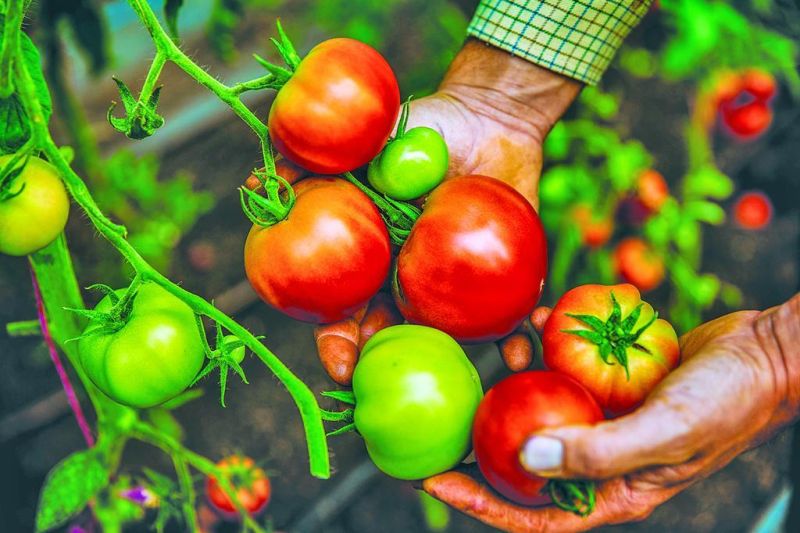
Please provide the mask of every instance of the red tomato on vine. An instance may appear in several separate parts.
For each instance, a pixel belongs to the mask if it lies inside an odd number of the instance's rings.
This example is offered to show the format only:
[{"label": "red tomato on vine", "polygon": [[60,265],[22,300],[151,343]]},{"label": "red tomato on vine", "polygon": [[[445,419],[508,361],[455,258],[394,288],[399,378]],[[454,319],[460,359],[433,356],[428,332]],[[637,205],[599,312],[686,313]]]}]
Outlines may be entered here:
[{"label": "red tomato on vine", "polygon": [[637,199],[652,213],[657,213],[669,197],[669,188],[665,179],[661,173],[652,169],[648,169],[640,174],[637,180]]},{"label": "red tomato on vine", "polygon": [[737,199],[734,205],[734,217],[739,226],[745,229],[754,230],[762,229],[770,223],[773,211],[772,204],[768,196],[760,191],[749,191],[741,194]]},{"label": "red tomato on vine", "polygon": [[663,261],[647,243],[638,237],[629,237],[620,241],[614,251],[614,262],[615,270],[623,280],[633,285],[643,292],[655,289],[663,280],[665,276],[665,269]]},{"label": "red tomato on vine", "polygon": [[579,204],[573,209],[572,214],[573,219],[580,231],[583,242],[586,246],[593,247],[599,247],[605,244],[610,239],[614,229],[614,222],[610,217],[596,216],[589,205]]},{"label": "red tomato on vine", "polygon": [[294,185],[296,202],[285,219],[269,227],[254,225],[249,234],[245,246],[245,269],[251,285],[264,301],[295,319],[318,323],[334,322],[350,317],[370,300],[382,286],[390,268],[390,241],[385,225],[375,205],[353,185],[341,179],[316,177],[303,180]]},{"label": "red tomato on vine", "polygon": [[[260,513],[268,505],[271,495],[271,485],[268,477],[264,470],[256,465],[251,457],[232,455],[218,462],[217,466],[230,483],[243,508],[252,515]],[[210,475],[206,480],[205,489],[207,497],[212,506],[226,516],[237,512],[235,505],[221,487],[218,479]]]},{"label": "red tomato on vine", "polygon": [[291,161],[313,172],[323,174],[336,174],[352,170],[369,162],[381,151],[391,133],[399,112],[400,102],[399,86],[391,67],[377,51],[362,42],[346,38],[338,38],[325,41],[314,47],[299,64],[291,77],[279,91],[271,108],[268,123],[270,135],[277,150]]},{"label": "red tomato on vine", "polygon": [[545,234],[538,216],[528,201],[508,184],[490,177],[473,175],[448,179],[432,192],[398,256],[393,289],[399,310],[408,321],[440,329],[462,342],[487,342],[507,336],[530,314],[539,299],[544,281],[547,263]]}]

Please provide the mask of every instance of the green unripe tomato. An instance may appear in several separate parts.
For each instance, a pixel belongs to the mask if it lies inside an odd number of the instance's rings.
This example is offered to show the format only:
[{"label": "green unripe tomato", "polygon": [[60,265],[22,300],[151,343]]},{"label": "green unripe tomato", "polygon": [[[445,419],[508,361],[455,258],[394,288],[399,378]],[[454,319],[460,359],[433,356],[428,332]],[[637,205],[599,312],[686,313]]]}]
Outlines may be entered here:
[{"label": "green unripe tomato", "polygon": [[414,325],[397,325],[378,332],[366,343],[354,372],[352,384],[355,401],[354,424],[365,441],[368,453],[378,468],[390,476],[401,479],[421,479],[448,470],[460,462],[470,451],[472,419],[483,396],[479,375],[461,347],[447,334],[429,327]]},{"label": "green unripe tomato", "polygon": [[[175,397],[187,388],[200,370],[205,357],[205,352],[192,310],[186,303],[154,283],[143,283],[134,298],[131,312],[125,325],[115,332],[97,334],[81,337],[78,347],[81,365],[88,376],[100,390],[112,399],[122,404],[139,408],[153,407]],[[111,298],[107,295],[94,309],[106,312],[112,308]],[[85,329],[84,335],[104,326],[100,321],[92,320]],[[121,298],[125,291],[120,289],[117,293]]]},{"label": "green unripe tomato", "polygon": [[[12,183],[11,188],[12,192],[24,184],[24,188],[19,194],[8,199],[0,201],[0,253],[16,256],[28,255],[50,244],[63,230],[66,224],[69,212],[69,200],[64,186],[55,168],[45,161],[36,157],[30,157],[25,167]],[[12,155],[0,156],[0,170],[13,159]]]},{"label": "green unripe tomato", "polygon": [[368,166],[368,180],[375,189],[393,198],[400,200],[410,200],[428,193],[441,183],[445,176],[448,166],[448,150],[444,140],[438,132],[428,127],[415,127],[389,142],[382,152]]}]

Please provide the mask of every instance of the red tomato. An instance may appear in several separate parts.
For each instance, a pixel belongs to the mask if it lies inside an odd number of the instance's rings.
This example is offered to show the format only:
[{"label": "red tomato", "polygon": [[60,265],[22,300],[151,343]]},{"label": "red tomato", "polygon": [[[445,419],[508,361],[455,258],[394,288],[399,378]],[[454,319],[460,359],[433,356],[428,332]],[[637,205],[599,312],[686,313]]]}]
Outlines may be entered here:
[{"label": "red tomato", "polygon": [[581,233],[584,244],[590,247],[599,247],[605,244],[610,238],[614,229],[614,224],[612,219],[608,217],[596,217],[593,212],[590,206],[583,204],[579,204],[574,208],[572,213],[573,219],[579,228]]},{"label": "red tomato", "polygon": [[489,485],[505,497],[524,505],[539,505],[548,503],[549,499],[542,491],[547,483],[546,479],[528,473],[520,464],[520,452],[527,439],[534,433],[544,428],[580,424],[594,424],[603,420],[602,411],[589,392],[576,381],[568,376],[550,371],[527,371],[514,374],[498,383],[488,391],[477,409],[473,425],[473,446],[478,466]]},{"label": "red tomato", "polygon": [[291,161],[315,173],[336,174],[354,169],[369,162],[382,150],[393,128],[399,111],[400,99],[398,84],[390,66],[380,54],[368,45],[352,39],[337,38],[325,41],[314,47],[300,63],[290,79],[278,92],[270,111],[268,123],[270,135],[277,150]]},{"label": "red tomato", "polygon": [[759,135],[767,129],[772,120],[772,112],[768,104],[763,101],[757,100],[753,100],[744,104],[736,106],[732,105],[722,107],[722,119],[727,128],[735,135],[742,138],[751,138]]},{"label": "red tomato", "polygon": [[669,197],[669,188],[666,181],[661,173],[653,169],[649,169],[641,173],[637,180],[637,197],[645,207],[653,213],[657,213]]},{"label": "red tomato", "polygon": [[742,83],[743,89],[751,94],[755,99],[763,101],[769,100],[776,93],[776,83],[774,78],[769,72],[754,68],[745,71],[742,77]]},{"label": "red tomato", "polygon": [[297,201],[286,219],[270,227],[252,226],[245,245],[245,270],[253,288],[265,302],[295,319],[319,323],[338,321],[353,315],[377,293],[387,276],[391,260],[389,235],[377,209],[366,196],[353,185],[341,179],[316,177],[301,181],[294,186]]},{"label": "red tomato", "polygon": [[454,178],[446,181],[432,192],[398,257],[394,293],[399,310],[409,322],[435,327],[463,342],[484,342],[499,339],[511,333],[532,311],[540,296],[546,272],[546,239],[539,217],[526,199],[508,184],[494,178],[474,175]]},{"label": "red tomato", "polygon": [[[235,455],[223,459],[216,464],[224,472],[228,480],[232,484],[241,505],[252,515],[261,512],[269,502],[271,494],[271,487],[270,482],[264,470],[257,466],[251,458]],[[232,501],[221,488],[217,478],[211,476],[206,479],[205,489],[207,498],[214,508],[226,515],[235,514],[237,511]]]},{"label": "red tomato", "polygon": [[734,217],[736,221],[742,228],[753,230],[761,229],[767,226],[771,221],[773,209],[769,197],[761,191],[749,191],[741,194],[734,204]]},{"label": "red tomato", "polygon": [[726,104],[736,99],[740,94],[743,88],[743,80],[740,72],[726,71],[717,75],[713,92],[714,99],[718,105],[722,104]]},{"label": "red tomato", "polygon": [[665,276],[665,269],[662,259],[641,239],[637,237],[628,237],[619,242],[614,252],[614,265],[616,271],[622,279],[633,285],[643,292],[649,291],[657,287],[663,280]]},{"label": "red tomato", "polygon": [[652,307],[641,299],[639,291],[633,285],[622,284],[613,286],[585,285],[577,287],[565,293],[557,303],[545,325],[542,338],[545,365],[550,369],[570,376],[578,381],[589,390],[602,408],[609,414],[620,414],[631,410],[641,404],[650,391],[678,364],[680,356],[677,334],[669,323],[658,318]]}]

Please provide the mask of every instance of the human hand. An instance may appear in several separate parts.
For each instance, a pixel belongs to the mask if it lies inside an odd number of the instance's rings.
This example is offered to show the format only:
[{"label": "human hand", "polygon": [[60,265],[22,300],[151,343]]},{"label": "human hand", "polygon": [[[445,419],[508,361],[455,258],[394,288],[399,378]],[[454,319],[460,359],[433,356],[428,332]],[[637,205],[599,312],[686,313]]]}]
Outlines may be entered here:
[{"label": "human hand", "polygon": [[[537,192],[542,163],[542,144],[546,135],[580,91],[580,84],[495,48],[470,39],[456,57],[437,92],[427,97],[412,101],[408,127],[426,125],[440,132],[448,145],[450,161],[447,177],[471,174],[483,174],[503,180],[513,186],[537,208],[538,204]],[[381,296],[381,302],[362,315],[339,323],[320,326],[315,335],[321,362],[335,382],[348,386],[358,357],[358,350],[367,337],[359,331],[359,321],[380,323],[384,327],[402,322],[402,318],[389,300]],[[517,371],[529,367],[532,357],[532,344],[527,327],[523,324],[518,331],[498,343],[505,362],[510,369]]]},{"label": "human hand", "polygon": [[461,471],[451,471],[426,479],[422,487],[431,495],[492,526],[509,531],[581,531],[603,525],[642,520],[667,499],[728,464],[735,456],[764,442],[799,415],[800,406],[800,294],[783,305],[763,312],[745,311],[730,314],[700,326],[681,338],[683,364],[660,384],[642,406],[631,414],[590,427],[566,427],[544,430],[530,439],[521,452],[523,467],[544,477],[599,479],[595,512],[584,518],[553,507],[525,508],[503,500],[475,477]]}]

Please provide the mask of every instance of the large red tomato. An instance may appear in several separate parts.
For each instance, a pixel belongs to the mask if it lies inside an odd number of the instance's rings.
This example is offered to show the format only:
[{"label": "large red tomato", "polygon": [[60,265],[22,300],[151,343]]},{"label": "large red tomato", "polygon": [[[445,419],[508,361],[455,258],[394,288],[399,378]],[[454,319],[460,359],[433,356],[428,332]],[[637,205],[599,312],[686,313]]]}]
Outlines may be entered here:
[{"label": "large red tomato", "polygon": [[436,327],[462,342],[482,342],[496,340],[510,334],[532,311],[540,296],[546,272],[546,239],[539,217],[526,199],[508,184],[494,178],[474,175],[454,178],[446,181],[433,191],[398,256],[394,293],[400,311],[409,322]]},{"label": "large red tomato", "polygon": [[680,353],[677,335],[671,325],[663,319],[658,319],[651,305],[642,301],[638,289],[629,283],[614,286],[584,285],[570,290],[559,299],[545,325],[542,339],[545,365],[550,369],[571,376],[588,389],[600,405],[610,414],[620,414],[631,410],[643,402],[648,394],[679,363]]},{"label": "large red tomato", "polygon": [[278,92],[270,111],[268,124],[271,138],[278,151],[295,163],[316,173],[335,174],[352,170],[369,162],[382,150],[393,128],[399,111],[400,97],[398,85],[392,69],[381,55],[368,45],[352,39],[337,38],[325,41],[314,47],[300,63],[290,79]]},{"label": "large red tomato", "polygon": [[550,499],[542,492],[548,480],[527,472],[520,464],[520,453],[523,446],[533,433],[545,428],[581,424],[594,424],[603,420],[602,411],[589,392],[569,376],[549,371],[527,371],[514,374],[498,383],[488,391],[478,408],[473,425],[473,446],[478,465],[487,482],[498,492],[511,500],[524,505],[539,505],[547,503]]},{"label": "large red tomato", "polygon": [[245,269],[251,284],[264,301],[295,319],[319,323],[338,321],[351,316],[374,296],[383,284],[390,266],[390,242],[386,228],[377,209],[369,199],[353,185],[341,179],[316,177],[304,180],[294,185],[296,202],[286,219],[270,227],[252,226],[245,245]]}]

